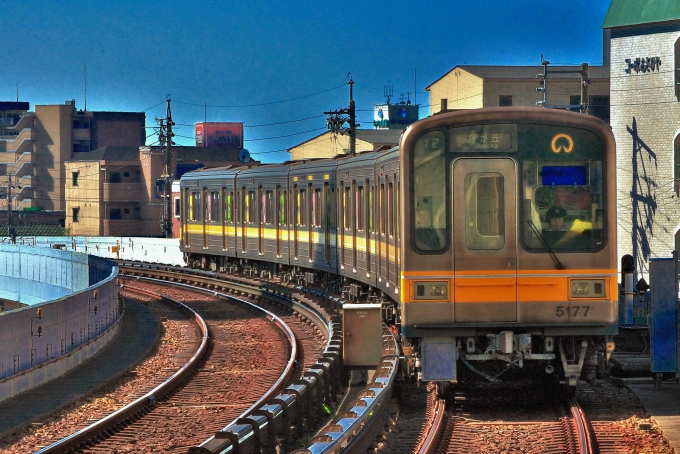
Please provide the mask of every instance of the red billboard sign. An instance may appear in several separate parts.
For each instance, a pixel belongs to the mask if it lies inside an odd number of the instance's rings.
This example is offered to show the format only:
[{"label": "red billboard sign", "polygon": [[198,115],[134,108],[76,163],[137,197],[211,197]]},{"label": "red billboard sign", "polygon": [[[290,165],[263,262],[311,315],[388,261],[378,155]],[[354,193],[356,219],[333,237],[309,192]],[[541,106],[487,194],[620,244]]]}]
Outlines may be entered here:
[{"label": "red billboard sign", "polygon": [[203,123],[196,123],[195,128],[196,146],[218,146],[239,148],[243,148],[243,132],[244,128],[243,123],[227,122],[205,122]]}]

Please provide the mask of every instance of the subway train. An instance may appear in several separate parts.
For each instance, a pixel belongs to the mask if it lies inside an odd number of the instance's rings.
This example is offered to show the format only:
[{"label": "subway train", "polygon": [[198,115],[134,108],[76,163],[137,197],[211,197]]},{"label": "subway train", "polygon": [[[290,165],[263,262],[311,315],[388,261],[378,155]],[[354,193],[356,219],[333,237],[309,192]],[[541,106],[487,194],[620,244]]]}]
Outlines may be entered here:
[{"label": "subway train", "polygon": [[340,294],[345,301],[381,304],[383,321],[400,334],[405,374],[423,381],[457,382],[462,371],[492,381],[502,380],[508,371],[535,371],[573,386],[579,378],[590,379],[606,368],[618,327],[615,143],[610,127],[597,118],[572,112],[539,108],[506,107],[442,112],[411,124],[402,134],[399,146],[388,150],[277,164],[213,168],[189,172],[181,178],[181,248],[190,266],[297,282]]}]

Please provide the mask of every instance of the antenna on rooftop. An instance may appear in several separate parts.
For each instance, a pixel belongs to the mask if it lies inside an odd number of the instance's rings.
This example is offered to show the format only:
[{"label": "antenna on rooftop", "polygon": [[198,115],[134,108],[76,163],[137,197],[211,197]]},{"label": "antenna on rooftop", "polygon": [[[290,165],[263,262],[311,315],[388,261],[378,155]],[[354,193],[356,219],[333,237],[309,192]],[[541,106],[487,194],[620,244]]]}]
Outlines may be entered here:
[{"label": "antenna on rooftop", "polygon": [[384,95],[387,99],[386,104],[388,104],[390,103],[390,99],[393,95],[393,86],[391,85],[385,85],[384,88]]},{"label": "antenna on rooftop", "polygon": [[87,91],[86,88],[87,84],[86,75],[86,59],[84,59],[84,111],[87,111],[86,100]]}]

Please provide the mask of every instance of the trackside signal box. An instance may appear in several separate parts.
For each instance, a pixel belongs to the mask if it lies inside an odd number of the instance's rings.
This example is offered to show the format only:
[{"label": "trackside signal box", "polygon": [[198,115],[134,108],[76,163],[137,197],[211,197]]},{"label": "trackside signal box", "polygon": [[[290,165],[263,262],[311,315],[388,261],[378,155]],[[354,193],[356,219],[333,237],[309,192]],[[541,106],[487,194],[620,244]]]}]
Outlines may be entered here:
[{"label": "trackside signal box", "polygon": [[382,356],[382,313],[380,304],[348,304],[343,304],[343,365],[348,367],[368,369],[375,368],[378,364]]}]

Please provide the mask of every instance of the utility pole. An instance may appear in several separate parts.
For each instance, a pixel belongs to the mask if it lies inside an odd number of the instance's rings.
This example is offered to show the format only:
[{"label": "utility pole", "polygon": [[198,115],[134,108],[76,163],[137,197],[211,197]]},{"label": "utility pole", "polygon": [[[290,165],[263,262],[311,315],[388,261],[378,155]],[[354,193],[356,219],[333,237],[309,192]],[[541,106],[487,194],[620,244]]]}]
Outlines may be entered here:
[{"label": "utility pole", "polygon": [[349,122],[350,144],[350,154],[354,157],[356,154],[356,126],[355,107],[355,103],[353,99],[353,87],[354,83],[351,77],[348,83],[350,87],[349,108]]},{"label": "utility pole", "polygon": [[161,155],[165,155],[165,163],[164,172],[161,176],[164,182],[163,199],[163,218],[161,224],[161,234],[166,238],[172,238],[172,208],[171,191],[172,175],[171,171],[172,165],[172,145],[174,145],[172,127],[174,124],[171,113],[171,100],[168,96],[167,101],[167,110],[165,119],[155,119],[159,124],[159,134],[158,139],[161,150]]},{"label": "utility pole", "polygon": [[548,72],[547,68],[550,62],[544,59],[542,54],[541,57],[541,65],[544,67],[543,74],[537,74],[536,77],[541,79],[540,86],[536,88],[536,92],[543,92],[543,101],[536,102],[537,105],[542,105],[543,107],[547,107],[547,86]]},{"label": "utility pole", "polygon": [[590,114],[589,103],[589,94],[588,87],[590,83],[589,78],[589,69],[587,63],[582,63],[580,72],[581,76],[581,108],[582,112],[588,115]]},{"label": "utility pole", "polygon": [[172,238],[172,219],[171,180],[172,176],[171,172],[172,162],[172,146],[174,143],[172,139],[174,135],[172,132],[172,127],[174,124],[171,113],[171,100],[168,96],[167,103],[166,125],[167,129],[167,140],[165,152],[166,156],[165,171],[164,198],[165,196],[164,223],[164,232],[165,238]]},{"label": "utility pole", "polygon": [[[339,133],[343,134],[348,131],[350,137],[349,144],[349,154],[353,156],[356,154],[356,127],[355,104],[353,97],[353,86],[354,82],[350,76],[348,83],[350,87],[349,103],[349,107],[336,109],[335,111],[328,111],[323,114],[329,116],[326,121],[328,129],[335,133]],[[348,124],[348,128],[342,127],[346,123]]]}]

